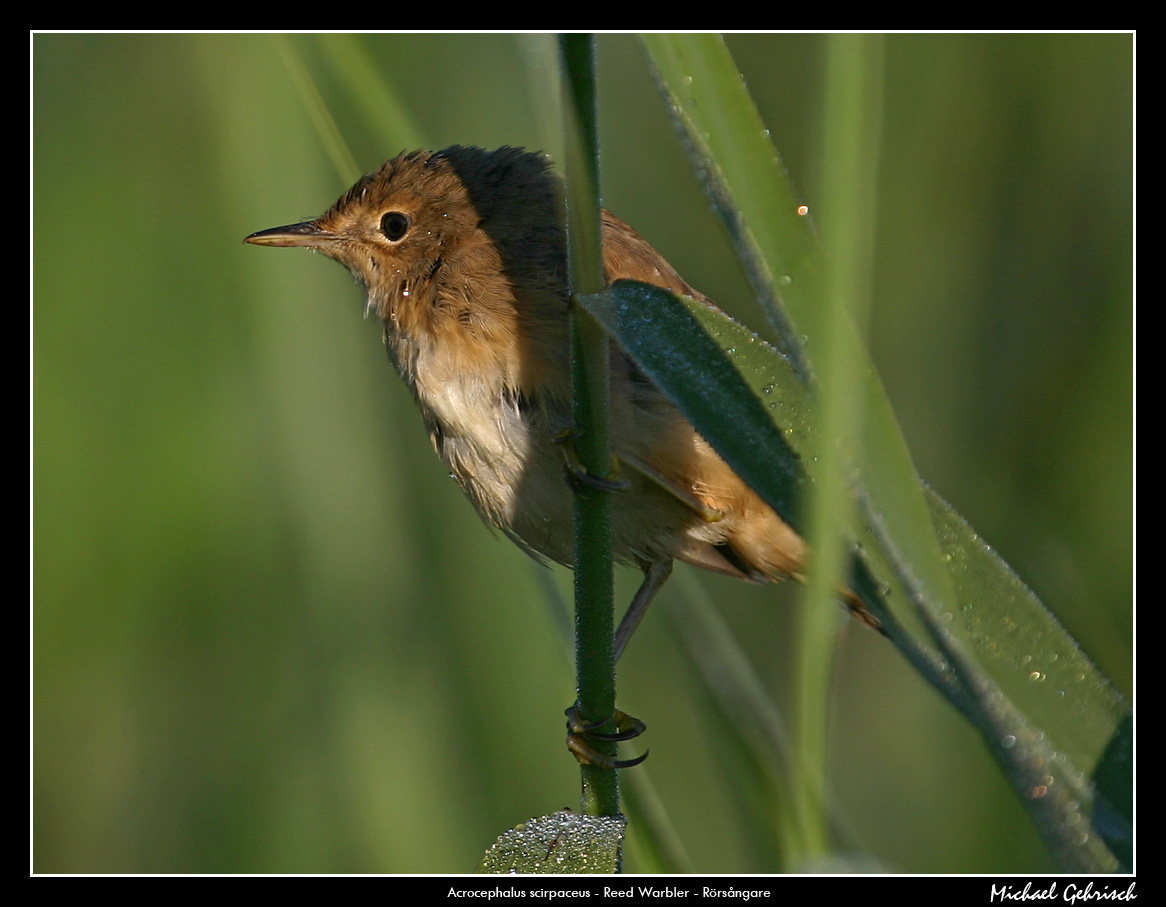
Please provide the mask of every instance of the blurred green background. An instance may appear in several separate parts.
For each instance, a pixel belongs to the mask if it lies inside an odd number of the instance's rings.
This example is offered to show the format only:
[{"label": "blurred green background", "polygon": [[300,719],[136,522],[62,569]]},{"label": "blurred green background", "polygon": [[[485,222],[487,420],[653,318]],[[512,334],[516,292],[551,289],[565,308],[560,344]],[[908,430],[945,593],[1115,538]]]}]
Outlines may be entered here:
[{"label": "blurred green background", "polygon": [[[524,819],[578,803],[578,769],[564,747],[563,709],[573,701],[573,672],[547,591],[570,595],[570,573],[544,570],[485,529],[437,460],[351,279],[323,257],[243,246],[248,232],[320,214],[355,176],[322,137],[322,109],[363,171],[406,148],[513,144],[558,151],[556,48],[550,36],[34,35],[33,60],[33,869],[38,872],[470,872],[498,833]],[[1133,561],[1132,44],[1131,35],[905,35],[888,37],[872,349],[922,475],[999,550],[1127,696],[1132,690]],[[846,624],[839,652],[830,773],[838,851],[885,871],[1029,873],[1053,868],[1027,818],[974,732],[876,635]],[[770,871],[778,867],[735,812],[729,768],[669,618],[670,600],[703,586],[780,702],[793,595],[693,574],[672,582],[620,666],[620,703],[649,724],[650,776],[698,872]],[[605,35],[598,40],[605,203],[644,234],[691,282],[739,317],[761,326],[747,283],[674,135],[635,37]],[[815,36],[746,35],[727,40],[781,155],[811,211],[818,189],[822,40]],[[619,594],[630,596],[638,577],[620,571]],[[644,868],[633,840],[626,869]]]}]

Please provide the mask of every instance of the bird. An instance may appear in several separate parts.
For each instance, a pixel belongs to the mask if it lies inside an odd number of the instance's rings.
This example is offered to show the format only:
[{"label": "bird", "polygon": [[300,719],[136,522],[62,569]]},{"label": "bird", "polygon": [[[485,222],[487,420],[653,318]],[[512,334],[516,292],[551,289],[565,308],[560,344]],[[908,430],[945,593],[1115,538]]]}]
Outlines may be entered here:
[{"label": "bird", "polygon": [[[572,426],[567,247],[562,218],[563,185],[545,154],[508,146],[493,150],[455,145],[440,151],[403,152],[362,178],[318,219],[254,232],[244,240],[255,245],[312,249],[344,265],[366,292],[366,311],[380,319],[389,358],[415,398],[435,450],[481,516],[536,559],[574,566],[572,488],[580,480],[604,483],[583,473],[570,456]],[[807,555],[806,542],[729,465],[624,351],[612,344],[610,436],[619,476],[612,502],[612,552],[616,561],[642,569],[645,578],[614,637],[617,660],[676,560],[756,583],[803,577]],[[636,280],[712,305],[627,223],[602,210],[603,265],[607,281]],[[877,628],[878,622],[855,594],[843,589],[840,597],[861,620]]]}]

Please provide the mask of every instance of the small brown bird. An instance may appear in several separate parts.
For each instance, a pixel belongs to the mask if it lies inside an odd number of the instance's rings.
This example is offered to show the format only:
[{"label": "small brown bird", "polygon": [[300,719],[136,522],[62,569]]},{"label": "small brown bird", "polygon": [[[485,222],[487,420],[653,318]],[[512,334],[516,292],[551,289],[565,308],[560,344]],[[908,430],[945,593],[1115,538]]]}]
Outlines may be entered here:
[{"label": "small brown bird", "polygon": [[[435,448],[481,515],[532,555],[573,565],[572,491],[564,475],[564,436],[572,429],[566,243],[560,220],[560,184],[544,156],[508,146],[494,151],[455,146],[439,152],[402,154],[360,180],[331,209],[313,221],[264,230],[246,238],[256,245],[309,247],[342,263],[367,290],[367,308],[381,318],[389,356],[417,400]],[[619,561],[644,569],[645,580],[616,637],[617,658],[675,559],[756,582],[801,575],[806,549],[802,540],[732,469],[625,354],[612,348],[611,440],[626,487],[614,496],[612,512],[613,553]],[[604,261],[607,280],[633,279],[706,301],[632,227],[603,211]],[[855,598],[849,606],[870,623],[874,620]]]}]

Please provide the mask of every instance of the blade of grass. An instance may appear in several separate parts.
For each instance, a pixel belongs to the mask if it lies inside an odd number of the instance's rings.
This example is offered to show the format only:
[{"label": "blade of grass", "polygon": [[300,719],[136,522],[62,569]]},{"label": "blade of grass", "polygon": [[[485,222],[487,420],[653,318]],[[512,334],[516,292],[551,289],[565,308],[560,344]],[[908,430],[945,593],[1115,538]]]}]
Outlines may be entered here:
[{"label": "blade of grass", "polygon": [[[804,347],[803,338],[824,336],[826,263],[808,220],[801,216],[785,171],[723,41],[716,35],[651,35],[644,40],[696,168],[728,226],[766,313],[784,340],[784,347],[804,379],[812,384],[818,371]],[[912,559],[901,571],[910,593],[931,602],[951,602],[952,596],[910,457],[888,405],[872,409],[872,399],[865,404],[870,431],[862,446],[888,474],[872,491],[871,507],[884,510]],[[856,337],[847,340],[870,397],[883,396],[872,366]],[[924,639],[927,633],[908,601],[900,595],[885,603],[899,622]]]},{"label": "blade of grass", "polygon": [[880,110],[881,54],[877,36],[838,35],[828,38],[824,105],[826,126],[822,152],[827,190],[822,206],[832,231],[826,236],[832,266],[826,272],[819,337],[815,337],[814,360],[817,389],[814,422],[822,442],[804,531],[812,554],[804,598],[806,605],[799,613],[799,644],[795,646],[794,705],[791,723],[795,730],[795,812],[800,832],[795,838],[805,849],[795,857],[800,863],[822,857],[830,850],[825,809],[830,685],[836,638],[836,590],[847,585],[849,556],[846,540],[854,537],[855,499],[849,486],[852,460],[861,442],[863,412],[857,404],[860,385],[851,321],[866,321],[875,216],[874,186],[878,152],[877,128]]},{"label": "blade of grass", "polygon": [[319,49],[324,60],[339,79],[347,97],[354,99],[362,112],[364,121],[379,130],[387,152],[393,141],[411,148],[426,147],[424,132],[409,107],[403,103],[393,85],[382,78],[359,36],[350,34],[325,34],[313,36],[313,42]]},{"label": "blade of grass", "polygon": [[293,83],[297,89],[326,151],[343,183],[351,185],[363,172],[356,162],[321,94],[314,78],[298,52],[288,37],[284,36],[276,40],[279,51]]}]

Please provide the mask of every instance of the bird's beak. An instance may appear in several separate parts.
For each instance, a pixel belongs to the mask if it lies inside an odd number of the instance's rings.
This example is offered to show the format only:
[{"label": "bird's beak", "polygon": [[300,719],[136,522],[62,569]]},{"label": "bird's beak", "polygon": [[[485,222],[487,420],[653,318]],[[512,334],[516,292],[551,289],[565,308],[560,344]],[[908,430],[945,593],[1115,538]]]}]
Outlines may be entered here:
[{"label": "bird's beak", "polygon": [[335,234],[322,229],[314,221],[276,227],[256,232],[245,238],[245,242],[259,245],[283,247],[301,247],[318,248],[337,238]]}]

